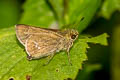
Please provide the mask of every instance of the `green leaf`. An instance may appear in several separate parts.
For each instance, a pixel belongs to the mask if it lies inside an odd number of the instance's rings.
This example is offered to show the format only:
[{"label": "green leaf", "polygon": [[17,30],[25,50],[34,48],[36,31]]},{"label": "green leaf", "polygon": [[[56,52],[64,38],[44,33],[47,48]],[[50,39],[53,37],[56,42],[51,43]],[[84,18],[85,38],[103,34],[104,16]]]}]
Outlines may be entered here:
[{"label": "green leaf", "polygon": [[[69,8],[68,6],[68,12],[65,16],[65,24],[69,24],[76,23],[79,25],[75,26],[71,26],[73,27],[69,26],[66,26],[66,28],[74,28],[78,30],[80,32],[82,32],[86,27],[87,29],[88,25],[95,14],[97,10],[100,6],[101,0],[92,0],[92,2],[89,0],[70,0],[68,4]],[[83,18],[84,16],[84,20],[80,22],[81,18]]]},{"label": "green leaf", "polygon": [[44,58],[37,60],[28,61],[26,57],[27,56],[23,46],[19,43],[17,39],[16,40],[15,32],[14,28],[7,28],[5,29],[0,30],[0,80],[8,80],[9,78],[13,78],[16,80],[26,80],[26,76],[31,76],[32,80],[63,80],[69,78],[75,79],[78,73],[79,69],[82,69],[83,60],[84,61],[88,60],[86,54],[88,46],[87,42],[94,43],[98,43],[104,45],[108,44],[107,43],[106,41],[107,37],[107,34],[103,34],[99,36],[90,38],[82,39],[79,38],[74,44],[70,51],[70,57],[72,64],[72,66],[69,65],[67,55],[65,52],[61,52],[57,53],[49,64],[45,66],[42,65],[45,64],[47,60],[48,59]]},{"label": "green leaf", "polygon": [[19,2],[21,1],[15,0],[0,0],[0,28],[9,27],[15,25],[18,21],[20,17],[20,3]]},{"label": "green leaf", "polygon": [[115,27],[113,31],[113,35],[112,39],[113,37],[112,44],[112,50],[113,54],[112,52],[112,57],[110,61],[111,61],[111,68],[112,72],[111,72],[113,79],[114,80],[119,80],[120,68],[120,62],[119,64],[120,58],[120,36],[119,38],[120,32],[120,24],[119,24],[116,26]]},{"label": "green leaf", "polygon": [[[45,0],[37,0],[35,1],[31,0],[27,0],[23,7],[24,8],[24,12],[22,17],[20,23],[25,24],[30,24],[32,25],[48,27],[57,22],[59,23],[59,27],[62,28],[74,28],[78,30],[80,32],[84,30],[88,25],[96,12],[96,11],[100,6],[101,0],[93,0],[91,4],[91,1],[89,0],[69,0],[71,1],[66,0],[62,1],[64,0],[48,0],[48,2]],[[78,23],[78,25],[76,26],[63,26],[65,25],[72,24],[74,23]],[[84,20],[81,22],[79,22],[82,17],[84,17]],[[65,1],[65,3],[67,4],[63,5]]]},{"label": "green leaf", "polygon": [[88,64],[86,65],[85,65],[84,69],[79,72],[76,78],[76,80],[94,80],[90,78],[93,77],[93,72],[96,71],[100,70],[102,67],[100,64]]},{"label": "green leaf", "polygon": [[90,39],[87,39],[87,42],[94,43],[96,44],[99,43],[102,45],[109,45],[107,43],[107,39],[105,38],[110,37],[105,33],[99,36],[95,37],[94,37]]},{"label": "green leaf", "polygon": [[48,2],[50,5],[54,13],[55,14],[58,21],[62,21],[63,19],[62,20],[63,16],[63,12],[64,8],[63,5],[63,1],[66,1],[64,0],[48,0]]},{"label": "green leaf", "polygon": [[26,0],[26,1],[23,7],[24,8],[24,12],[21,19],[20,23],[23,24],[28,24],[37,26],[41,26],[42,28],[42,26],[47,27],[51,26],[52,24],[56,23],[56,21],[53,13],[46,1],[47,0],[34,0],[36,1],[32,0]]},{"label": "green leaf", "polygon": [[112,13],[113,13],[118,10],[119,12],[120,10],[120,0],[105,0],[102,6],[100,13],[100,15],[106,18],[107,19],[109,19],[111,17]]}]

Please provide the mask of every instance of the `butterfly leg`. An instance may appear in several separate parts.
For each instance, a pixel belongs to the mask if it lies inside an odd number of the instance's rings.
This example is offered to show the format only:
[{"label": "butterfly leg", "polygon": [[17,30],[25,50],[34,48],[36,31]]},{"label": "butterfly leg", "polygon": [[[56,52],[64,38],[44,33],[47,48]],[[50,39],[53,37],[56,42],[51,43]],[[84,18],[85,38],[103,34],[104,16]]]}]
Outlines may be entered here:
[{"label": "butterfly leg", "polygon": [[72,64],[70,58],[70,57],[69,53],[70,55],[69,50],[68,48],[67,52],[69,64],[72,66]]},{"label": "butterfly leg", "polygon": [[48,61],[43,65],[45,65],[49,64],[52,59],[53,59],[54,55],[54,53],[52,54],[47,57],[48,59]]}]

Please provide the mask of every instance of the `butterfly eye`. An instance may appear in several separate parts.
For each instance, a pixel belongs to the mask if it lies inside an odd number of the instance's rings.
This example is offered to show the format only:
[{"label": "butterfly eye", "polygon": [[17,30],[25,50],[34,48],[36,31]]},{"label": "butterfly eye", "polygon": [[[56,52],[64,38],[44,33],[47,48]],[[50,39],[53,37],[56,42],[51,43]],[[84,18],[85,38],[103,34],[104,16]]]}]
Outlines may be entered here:
[{"label": "butterfly eye", "polygon": [[71,38],[74,39],[76,38],[76,35],[71,35]]}]

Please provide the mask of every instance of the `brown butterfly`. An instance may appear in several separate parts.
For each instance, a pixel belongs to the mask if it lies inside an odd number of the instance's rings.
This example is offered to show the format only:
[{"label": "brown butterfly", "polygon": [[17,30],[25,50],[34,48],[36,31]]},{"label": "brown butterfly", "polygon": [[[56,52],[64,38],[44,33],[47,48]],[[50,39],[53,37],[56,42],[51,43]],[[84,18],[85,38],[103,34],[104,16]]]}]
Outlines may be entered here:
[{"label": "brown butterfly", "polygon": [[73,29],[66,29],[62,30],[50,29],[40,28],[27,25],[22,24],[18,24],[17,26],[16,24],[16,35],[18,39],[23,45],[24,46],[26,51],[28,55],[28,59],[30,60],[32,59],[36,59],[48,56],[50,56],[50,58],[48,62],[52,59],[56,52],[58,52],[62,50],[68,51],[67,52],[69,61],[70,63],[69,52],[69,51],[72,46],[74,41],[77,39],[78,35],[78,31]]}]

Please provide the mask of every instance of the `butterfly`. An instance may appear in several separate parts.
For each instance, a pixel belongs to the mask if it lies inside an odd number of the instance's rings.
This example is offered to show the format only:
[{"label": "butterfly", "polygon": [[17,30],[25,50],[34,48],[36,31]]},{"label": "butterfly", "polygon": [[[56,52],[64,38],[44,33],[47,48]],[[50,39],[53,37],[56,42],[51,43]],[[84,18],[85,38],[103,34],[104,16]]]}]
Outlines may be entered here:
[{"label": "butterfly", "polygon": [[66,51],[67,53],[70,64],[71,64],[69,54],[70,49],[72,46],[74,41],[77,39],[79,34],[77,30],[73,29],[62,29],[64,30],[52,29],[43,28],[27,25],[21,24],[17,24],[16,27],[16,34],[17,38],[21,44],[25,47],[26,52],[28,55],[27,59],[28,58],[30,60],[34,59],[38,59],[40,58],[49,56],[50,57],[48,62],[52,59],[55,54],[56,53],[60,51]]}]

